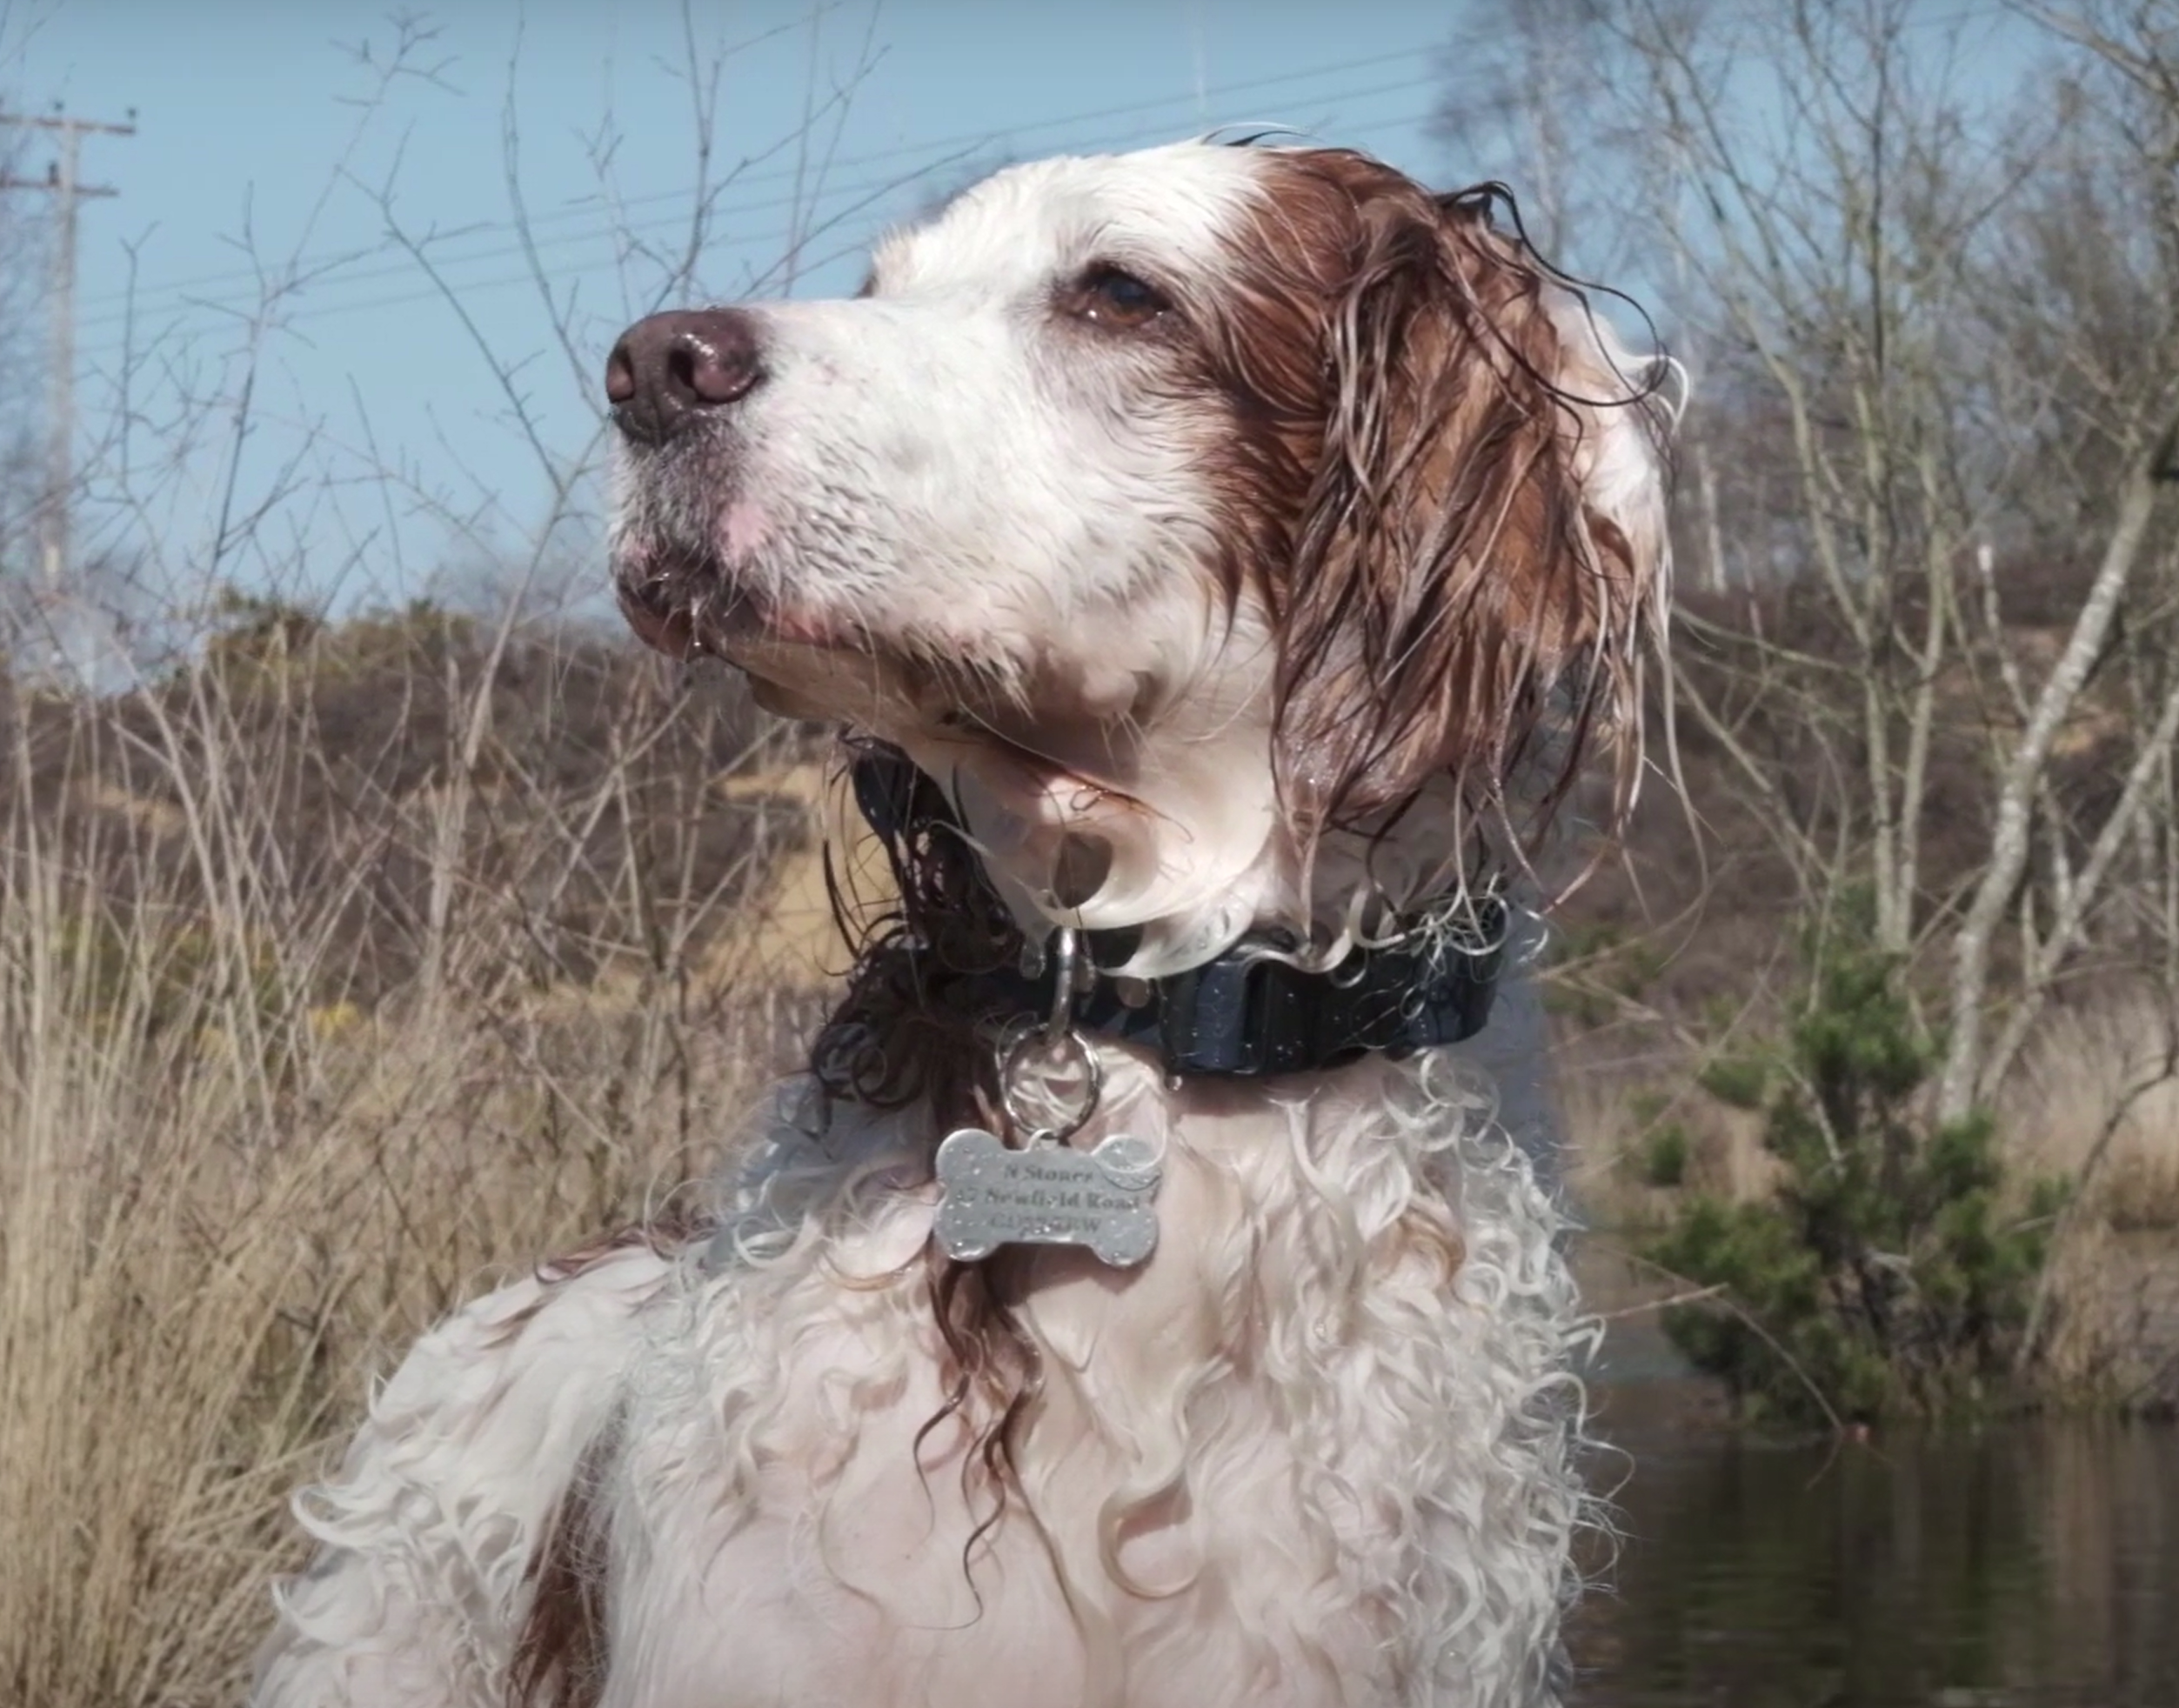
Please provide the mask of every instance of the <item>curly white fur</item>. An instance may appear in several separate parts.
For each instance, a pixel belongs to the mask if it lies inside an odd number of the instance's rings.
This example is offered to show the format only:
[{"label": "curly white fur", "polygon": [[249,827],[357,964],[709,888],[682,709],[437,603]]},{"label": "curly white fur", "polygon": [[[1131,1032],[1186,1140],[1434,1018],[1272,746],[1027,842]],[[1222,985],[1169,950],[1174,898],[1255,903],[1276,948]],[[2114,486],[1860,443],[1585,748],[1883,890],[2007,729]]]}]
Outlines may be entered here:
[{"label": "curly white fur", "polygon": [[767,1703],[1212,1705],[1422,1704],[1520,1708],[1542,1702],[1580,1494],[1570,1458],[1581,1410],[1567,1358],[1576,1325],[1552,1205],[1449,1051],[1399,1067],[1371,1063],[1280,1091],[1205,1087],[1169,1095],[1138,1061],[1117,1056],[1104,1127],[1158,1136],[1167,1147],[1159,1254],[1123,1284],[1072,1251],[1046,1256],[1026,1317],[1048,1371],[1019,1460],[1025,1503],[967,1553],[989,1491],[962,1471],[966,1424],[915,1438],[941,1407],[939,1349],[919,1264],[932,1209],[890,1121],[812,1138],[783,1119],[708,1251],[625,1250],[559,1283],[523,1282],[467,1309],[421,1344],[381,1397],[340,1480],[297,1504],[324,1552],[288,1590],[257,1698],[264,1705],[498,1704],[527,1590],[523,1571],[587,1443],[608,1441],[600,1507],[612,1540],[609,1708],[729,1708]]}]

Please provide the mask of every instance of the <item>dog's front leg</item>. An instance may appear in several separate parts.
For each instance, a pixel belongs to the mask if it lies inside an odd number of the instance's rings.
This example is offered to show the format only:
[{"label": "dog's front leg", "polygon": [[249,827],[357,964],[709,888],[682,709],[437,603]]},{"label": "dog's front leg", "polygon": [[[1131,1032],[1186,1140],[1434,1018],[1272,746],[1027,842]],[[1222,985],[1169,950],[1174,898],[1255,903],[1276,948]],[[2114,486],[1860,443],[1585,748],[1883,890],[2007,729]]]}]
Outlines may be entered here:
[{"label": "dog's front leg", "polygon": [[612,1249],[564,1278],[524,1280],[465,1306],[421,1340],[377,1398],[336,1479],[297,1497],[297,1518],[320,1546],[312,1566],[278,1591],[280,1625],[259,1658],[253,1708],[500,1708],[515,1637],[527,1602],[529,1565],[561,1497],[618,1408],[628,1362],[639,1349],[638,1313],[672,1282],[672,1261],[645,1247]]}]

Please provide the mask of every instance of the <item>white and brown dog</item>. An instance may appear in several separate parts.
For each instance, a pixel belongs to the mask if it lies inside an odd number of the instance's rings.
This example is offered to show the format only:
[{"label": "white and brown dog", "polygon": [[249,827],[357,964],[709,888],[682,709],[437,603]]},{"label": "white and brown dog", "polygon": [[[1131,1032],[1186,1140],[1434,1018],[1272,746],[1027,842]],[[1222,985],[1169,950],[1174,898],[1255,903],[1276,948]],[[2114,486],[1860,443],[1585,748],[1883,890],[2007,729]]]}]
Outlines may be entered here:
[{"label": "white and brown dog", "polygon": [[[849,991],[709,1229],[605,1244],[471,1304],[424,1338],[380,1394],[338,1479],[298,1503],[320,1558],[285,1590],[256,1697],[264,1708],[543,1703],[656,1708],[816,1705],[1533,1705],[1548,1702],[1580,1498],[1573,1306],[1550,1199],[1446,1048],[1481,1024],[1504,909],[1498,898],[1588,753],[1604,747],[1622,808],[1639,770],[1640,665],[1665,598],[1667,546],[1655,388],[1573,290],[1495,223],[1496,187],[1440,197],[1352,152],[1195,143],[1011,168],[884,244],[859,297],[658,315],[628,331],[605,382],[624,441],[613,561],[626,614],[653,645],[731,660],[772,707],[846,725],[860,798],[892,858],[899,904],[865,940]],[[1077,1196],[1004,1207],[1019,1156]],[[1057,929],[1080,933],[1084,977],[1037,959]],[[946,1177],[941,1139],[984,1129],[973,1166]],[[1082,1184],[1115,1134],[1133,1171]],[[966,1241],[941,1212],[1002,1209]]]}]

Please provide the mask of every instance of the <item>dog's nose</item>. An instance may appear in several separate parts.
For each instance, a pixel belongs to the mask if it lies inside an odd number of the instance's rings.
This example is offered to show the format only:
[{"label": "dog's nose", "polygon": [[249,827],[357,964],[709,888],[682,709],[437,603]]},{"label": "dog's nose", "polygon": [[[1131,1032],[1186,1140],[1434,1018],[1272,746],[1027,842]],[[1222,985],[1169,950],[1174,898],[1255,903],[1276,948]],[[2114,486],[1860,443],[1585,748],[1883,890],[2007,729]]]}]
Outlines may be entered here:
[{"label": "dog's nose", "polygon": [[605,388],[617,425],[631,438],[649,445],[661,444],[707,412],[736,404],[765,378],[755,319],[744,310],[728,309],[665,312],[646,317],[626,330],[612,348],[605,364]]}]

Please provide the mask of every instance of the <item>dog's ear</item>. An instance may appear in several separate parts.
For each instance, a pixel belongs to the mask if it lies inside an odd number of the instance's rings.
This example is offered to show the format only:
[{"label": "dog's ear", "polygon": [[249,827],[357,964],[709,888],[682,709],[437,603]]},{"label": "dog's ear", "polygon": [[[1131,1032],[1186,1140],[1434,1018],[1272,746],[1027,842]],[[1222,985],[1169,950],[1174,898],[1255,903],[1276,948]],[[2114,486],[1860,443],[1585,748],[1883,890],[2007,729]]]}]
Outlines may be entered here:
[{"label": "dog's ear", "polygon": [[1497,186],[1434,198],[1387,172],[1392,187],[1354,197],[1353,267],[1334,290],[1323,349],[1327,424],[1281,592],[1279,762],[1290,806],[1312,830],[1382,823],[1438,777],[1452,778],[1471,813],[1527,839],[1546,819],[1601,737],[1616,744],[1619,805],[1629,804],[1638,771],[1643,631],[1661,604],[1668,570],[1658,390],[1577,295],[1493,220]]}]

